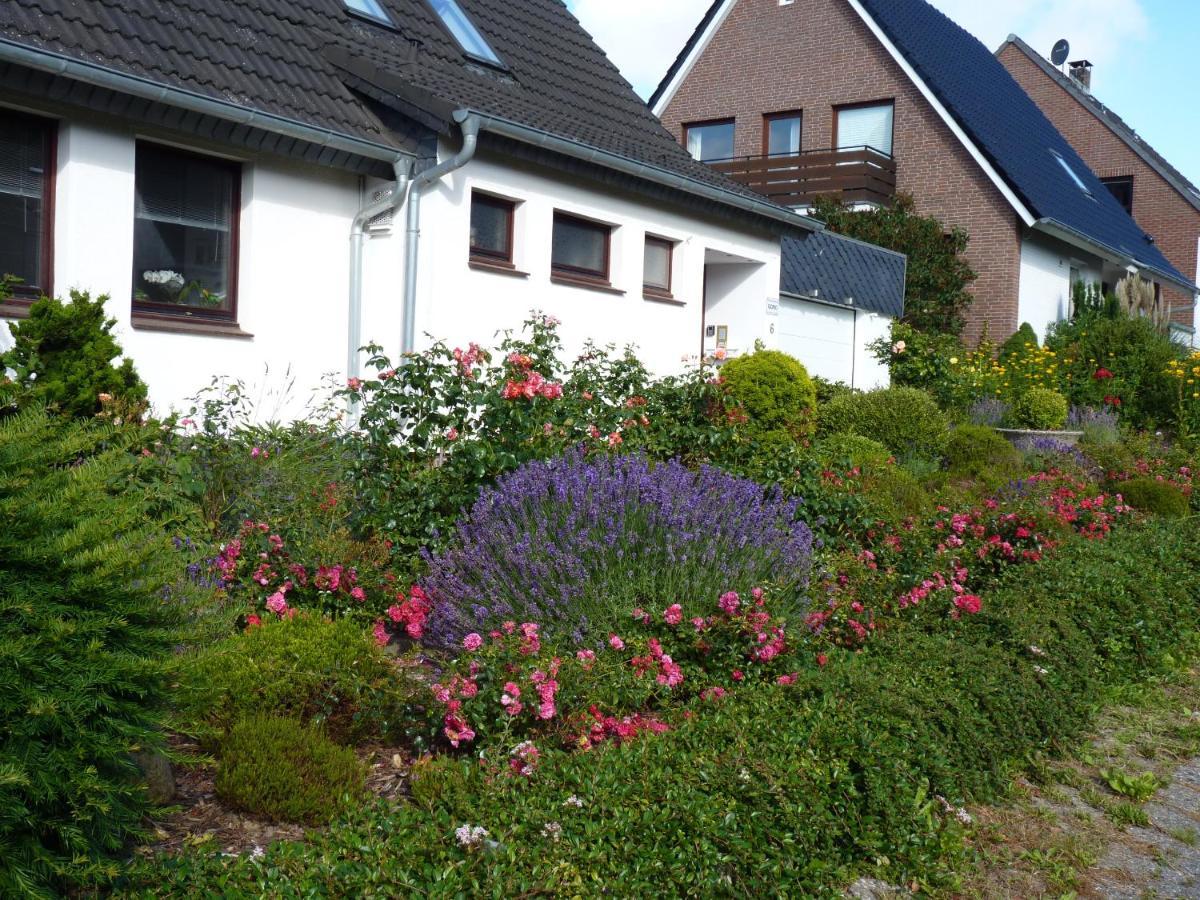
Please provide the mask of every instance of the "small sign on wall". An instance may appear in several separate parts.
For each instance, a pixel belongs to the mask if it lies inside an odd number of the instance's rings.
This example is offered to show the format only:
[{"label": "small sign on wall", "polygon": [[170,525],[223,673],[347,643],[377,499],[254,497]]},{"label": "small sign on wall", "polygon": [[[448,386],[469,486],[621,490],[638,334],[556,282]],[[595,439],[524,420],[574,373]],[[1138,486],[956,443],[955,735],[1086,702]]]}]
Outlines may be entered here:
[{"label": "small sign on wall", "polygon": [[766,314],[769,316],[778,316],[780,309],[780,303],[778,298],[768,298],[766,302]]},{"label": "small sign on wall", "polygon": [[716,346],[719,348],[728,348],[728,332],[729,330],[727,325],[718,325],[716,328]]}]

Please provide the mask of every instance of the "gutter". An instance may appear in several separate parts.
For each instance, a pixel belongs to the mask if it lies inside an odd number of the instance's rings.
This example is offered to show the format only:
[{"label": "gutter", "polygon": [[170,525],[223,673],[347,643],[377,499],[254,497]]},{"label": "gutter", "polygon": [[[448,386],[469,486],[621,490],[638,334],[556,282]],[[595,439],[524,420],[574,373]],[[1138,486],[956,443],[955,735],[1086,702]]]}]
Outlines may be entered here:
[{"label": "gutter", "polygon": [[1172,275],[1153,266],[1143,263],[1130,255],[1098,242],[1050,218],[1041,218],[1033,223],[1032,229],[1044,233],[1091,252],[1121,267],[1132,267],[1155,274],[1161,280],[1169,283],[1189,293],[1196,294],[1200,289],[1182,276]]},{"label": "gutter", "polygon": [[591,163],[656,184],[697,196],[796,228],[811,232],[824,230],[824,224],[752,196],[746,196],[653,166],[639,162],[537,129],[500,118],[463,109],[454,113],[455,120],[461,122],[467,119],[478,120],[480,130],[549,150],[564,156]]},{"label": "gutter", "polygon": [[415,350],[415,321],[421,200],[423,189],[464,166],[474,158],[477,147],[480,128],[480,118],[472,114],[455,112],[454,119],[459,122],[463,137],[463,146],[456,155],[431,168],[420,173],[413,179],[409,188],[406,214],[406,240],[404,265],[403,318],[401,345],[401,357],[411,353]]},{"label": "gutter", "polygon": [[202,115],[212,116],[222,120],[288,137],[318,146],[370,159],[393,163],[401,153],[396,147],[349,136],[329,129],[310,125],[286,117],[251,109],[232,102],[214,99],[192,91],[163,85],[144,77],[120,72],[105,66],[75,59],[59,53],[35,49],[8,39],[0,38],[0,62],[10,63]]},{"label": "gutter", "polygon": [[360,374],[361,323],[362,319],[363,243],[367,223],[380,214],[400,208],[406,198],[411,179],[413,160],[407,156],[398,156],[392,161],[396,179],[391,193],[362,207],[353,220],[350,236],[350,266],[347,355],[347,378],[357,378]]}]

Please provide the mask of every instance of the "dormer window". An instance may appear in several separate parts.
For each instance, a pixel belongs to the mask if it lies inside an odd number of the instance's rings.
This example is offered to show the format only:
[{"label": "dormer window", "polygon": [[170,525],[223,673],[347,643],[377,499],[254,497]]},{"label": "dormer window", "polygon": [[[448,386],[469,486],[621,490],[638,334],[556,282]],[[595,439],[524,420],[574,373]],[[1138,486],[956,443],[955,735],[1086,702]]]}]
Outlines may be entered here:
[{"label": "dormer window", "polygon": [[1052,150],[1050,152],[1078,188],[1086,195],[1090,198],[1094,198],[1091,192],[1080,177],[1066,160],[1060,154]]},{"label": "dormer window", "polygon": [[467,56],[490,65],[503,68],[504,64],[460,6],[456,0],[427,0],[429,5],[439,18],[443,26],[455,40]]},{"label": "dormer window", "polygon": [[346,7],[352,11],[390,26],[394,26],[393,22],[378,0],[345,0]]}]

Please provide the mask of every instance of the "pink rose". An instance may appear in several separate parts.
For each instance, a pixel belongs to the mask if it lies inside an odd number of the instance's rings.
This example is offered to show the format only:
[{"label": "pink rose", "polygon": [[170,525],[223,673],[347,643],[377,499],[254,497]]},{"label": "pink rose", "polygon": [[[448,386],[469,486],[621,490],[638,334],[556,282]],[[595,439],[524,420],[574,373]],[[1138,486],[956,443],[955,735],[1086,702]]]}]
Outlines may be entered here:
[{"label": "pink rose", "polygon": [[620,651],[625,649],[625,643],[620,637],[615,634],[610,634],[609,640],[608,642],[610,647],[614,650]]},{"label": "pink rose", "polygon": [[483,644],[483,637],[477,633],[471,633],[463,638],[463,647],[468,651],[473,652],[479,649]]},{"label": "pink rose", "polygon": [[677,625],[681,623],[682,619],[682,606],[677,603],[670,606],[664,611],[663,616],[665,623],[671,625]]}]

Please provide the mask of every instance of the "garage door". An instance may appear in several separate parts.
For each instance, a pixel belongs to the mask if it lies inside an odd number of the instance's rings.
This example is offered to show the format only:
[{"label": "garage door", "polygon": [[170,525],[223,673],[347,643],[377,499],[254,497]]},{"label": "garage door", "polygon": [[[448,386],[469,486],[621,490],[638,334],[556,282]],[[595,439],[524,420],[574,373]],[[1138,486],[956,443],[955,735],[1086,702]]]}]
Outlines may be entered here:
[{"label": "garage door", "polygon": [[833,381],[852,383],[854,352],[854,311],[837,308],[793,299],[781,298],[777,325],[780,350],[794,356],[804,364],[809,373]]}]

